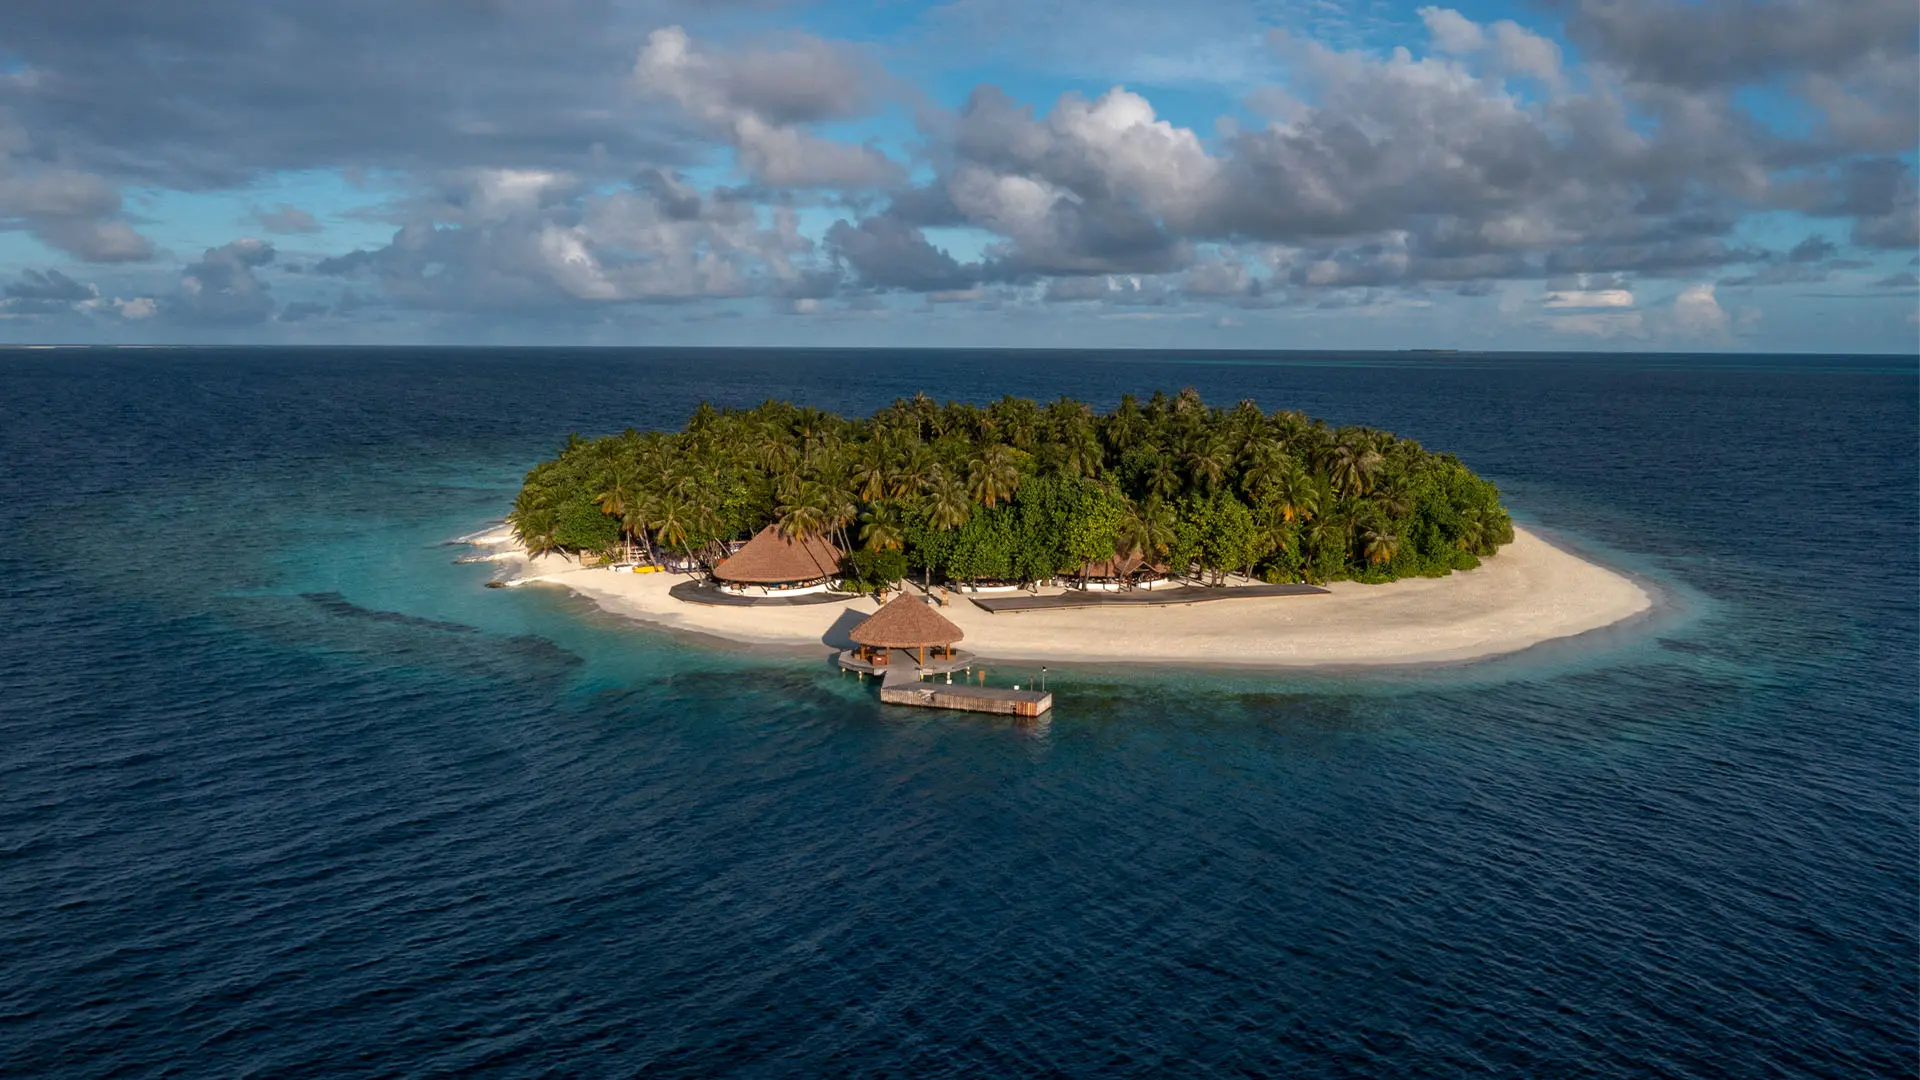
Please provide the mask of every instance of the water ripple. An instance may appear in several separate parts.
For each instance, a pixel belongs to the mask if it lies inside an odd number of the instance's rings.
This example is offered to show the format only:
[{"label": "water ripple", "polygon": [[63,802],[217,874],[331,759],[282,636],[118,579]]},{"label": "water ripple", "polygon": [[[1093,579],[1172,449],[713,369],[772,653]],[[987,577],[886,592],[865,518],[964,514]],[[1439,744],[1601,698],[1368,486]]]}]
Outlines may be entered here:
[{"label": "water ripple", "polygon": [[[1916,394],[1911,371],[1847,362],[1480,358],[1444,368],[1400,362],[1183,364],[1166,357],[959,355],[930,371],[884,356],[196,352],[122,361],[21,360],[0,371],[0,399],[29,406],[1,430],[0,516],[11,534],[61,540],[0,555],[0,1073],[8,1076],[851,1075],[1730,1077],[1916,1076],[1920,737],[1916,738]],[[892,709],[809,661],[714,652],[620,626],[557,594],[479,588],[485,567],[450,565],[441,542],[497,515],[526,464],[564,432],[674,422],[702,395],[783,394],[858,412],[904,392],[1108,395],[1116,363],[1133,379],[1382,424],[1459,452],[1543,523],[1588,539],[1684,596],[1689,615],[1598,653],[1384,678],[1063,671],[1050,725]],[[1673,468],[1672,432],[1683,430],[1695,468]],[[1876,525],[1838,538],[1840,507]]]}]

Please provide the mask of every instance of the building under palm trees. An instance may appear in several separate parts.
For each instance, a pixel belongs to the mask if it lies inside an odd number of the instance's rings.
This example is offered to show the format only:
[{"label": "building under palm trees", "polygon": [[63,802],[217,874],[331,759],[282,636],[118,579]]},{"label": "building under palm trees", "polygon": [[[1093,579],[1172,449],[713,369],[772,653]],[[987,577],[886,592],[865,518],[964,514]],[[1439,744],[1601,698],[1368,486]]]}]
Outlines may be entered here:
[{"label": "building under palm trees", "polygon": [[787,596],[828,591],[834,586],[840,573],[842,554],[835,545],[821,535],[799,539],[783,535],[776,526],[770,525],[761,530],[739,550],[713,567],[713,576],[723,591],[741,595],[778,595]]},{"label": "building under palm trees", "polygon": [[1176,584],[1168,577],[1169,567],[1163,563],[1148,560],[1137,551],[1085,563],[1078,574],[1081,587],[1091,591],[1117,591],[1135,589],[1165,588]]}]

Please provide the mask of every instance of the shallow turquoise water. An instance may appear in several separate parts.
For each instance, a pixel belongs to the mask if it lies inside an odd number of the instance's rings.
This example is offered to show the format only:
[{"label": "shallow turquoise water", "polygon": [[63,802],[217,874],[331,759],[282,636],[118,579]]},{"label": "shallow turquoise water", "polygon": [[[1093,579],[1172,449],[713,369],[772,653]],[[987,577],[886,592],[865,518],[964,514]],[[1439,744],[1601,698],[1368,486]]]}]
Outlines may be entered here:
[{"label": "shallow turquoise water", "polygon": [[[227,351],[10,357],[1,362],[5,624],[0,633],[0,1071],[9,1075],[820,1074],[1803,1076],[1913,1075],[1916,993],[1916,704],[1916,382],[1911,363],[1876,358],[1216,357],[1193,363],[1158,355]],[[1185,385],[1410,433],[1498,480],[1518,515],[1658,584],[1671,601],[1652,623],[1487,664],[1378,674],[1059,669],[1055,716],[1043,726],[885,707],[816,660],[706,647],[623,623],[556,589],[490,590],[447,542],[499,516],[525,467],[571,432],[677,424],[697,400],[785,396],[856,412],[901,394],[1111,397]]]}]

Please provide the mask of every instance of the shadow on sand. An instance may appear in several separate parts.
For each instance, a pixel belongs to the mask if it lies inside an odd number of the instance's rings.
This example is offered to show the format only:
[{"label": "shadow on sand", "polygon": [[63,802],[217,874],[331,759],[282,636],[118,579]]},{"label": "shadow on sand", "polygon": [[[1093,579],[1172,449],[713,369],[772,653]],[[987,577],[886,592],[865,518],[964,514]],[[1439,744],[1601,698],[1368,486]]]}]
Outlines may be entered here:
[{"label": "shadow on sand", "polygon": [[822,636],[823,643],[837,650],[852,648],[854,644],[850,636],[851,630],[866,619],[870,613],[853,610],[845,610],[835,621]]}]

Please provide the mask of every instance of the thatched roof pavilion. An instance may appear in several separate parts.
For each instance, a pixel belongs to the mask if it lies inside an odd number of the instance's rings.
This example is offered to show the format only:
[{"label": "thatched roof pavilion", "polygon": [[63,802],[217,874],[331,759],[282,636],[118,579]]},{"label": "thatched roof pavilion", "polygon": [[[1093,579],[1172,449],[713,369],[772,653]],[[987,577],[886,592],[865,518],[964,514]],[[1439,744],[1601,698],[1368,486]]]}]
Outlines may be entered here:
[{"label": "thatched roof pavilion", "polygon": [[774,525],[764,528],[736,553],[719,563],[713,570],[713,577],[726,584],[790,587],[812,584],[831,579],[839,573],[842,555],[834,544],[820,536],[798,540],[782,535]]},{"label": "thatched roof pavilion", "polygon": [[951,659],[953,644],[963,639],[965,633],[921,598],[903,592],[850,630],[849,637],[861,647],[858,651],[860,657],[878,666],[885,665],[892,649],[915,649],[920,664],[925,665],[927,648],[935,648],[937,657],[942,651]]},{"label": "thatched roof pavilion", "polygon": [[1091,580],[1126,581],[1143,571],[1152,576],[1164,576],[1168,570],[1167,565],[1157,562],[1149,563],[1139,552],[1131,552],[1125,555],[1116,555],[1108,559],[1087,562],[1081,569],[1081,577]]}]

